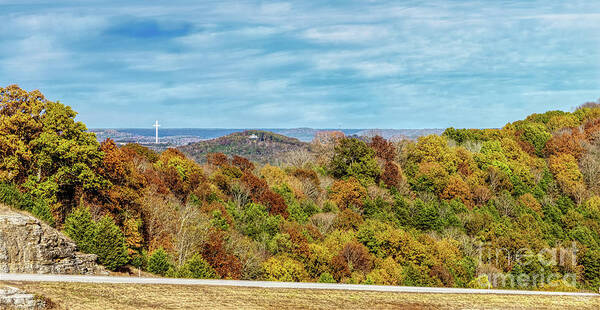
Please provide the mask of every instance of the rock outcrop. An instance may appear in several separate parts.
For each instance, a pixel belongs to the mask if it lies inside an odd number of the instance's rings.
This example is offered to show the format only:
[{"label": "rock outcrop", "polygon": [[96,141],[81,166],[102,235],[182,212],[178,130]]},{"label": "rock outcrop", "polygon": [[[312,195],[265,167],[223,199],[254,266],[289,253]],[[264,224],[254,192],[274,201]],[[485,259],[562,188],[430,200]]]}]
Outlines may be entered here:
[{"label": "rock outcrop", "polygon": [[37,298],[34,294],[29,294],[17,288],[8,286],[3,286],[5,287],[0,287],[0,309],[18,309],[29,310],[46,309],[46,303],[43,299]]},{"label": "rock outcrop", "polygon": [[30,215],[20,213],[0,205],[0,273],[31,273],[74,274],[106,274],[104,268],[96,264],[96,255],[77,252],[76,244],[58,231]]}]

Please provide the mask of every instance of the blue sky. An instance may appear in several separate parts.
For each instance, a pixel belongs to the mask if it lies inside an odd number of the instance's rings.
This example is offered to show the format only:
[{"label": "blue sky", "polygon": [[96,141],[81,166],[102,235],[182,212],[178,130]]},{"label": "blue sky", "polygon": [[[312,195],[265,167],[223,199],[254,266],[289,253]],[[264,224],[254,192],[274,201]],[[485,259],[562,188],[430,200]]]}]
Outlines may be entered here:
[{"label": "blue sky", "polygon": [[150,127],[157,118],[167,127],[303,127],[386,128],[497,127],[532,113],[554,109],[571,110],[577,105],[600,98],[600,1],[373,1],[228,1],[46,1],[0,0],[0,85],[18,84],[27,90],[40,89],[50,100],[58,100],[73,107],[88,127]]}]

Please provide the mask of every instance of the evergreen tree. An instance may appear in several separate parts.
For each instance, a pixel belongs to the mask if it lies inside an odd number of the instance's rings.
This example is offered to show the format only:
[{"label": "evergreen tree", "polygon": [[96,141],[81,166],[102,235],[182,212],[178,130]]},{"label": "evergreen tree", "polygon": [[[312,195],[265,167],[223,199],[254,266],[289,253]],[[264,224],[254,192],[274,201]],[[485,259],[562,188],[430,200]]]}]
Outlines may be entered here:
[{"label": "evergreen tree", "polygon": [[0,202],[13,207],[31,212],[36,217],[44,221],[51,226],[55,226],[55,220],[48,204],[41,199],[35,199],[28,193],[21,193],[17,187],[14,184],[0,183]]},{"label": "evergreen tree", "polygon": [[418,200],[417,205],[420,209],[416,217],[416,227],[424,231],[429,230],[434,230],[439,228],[439,215],[438,211],[434,205],[430,204],[424,204]]},{"label": "evergreen tree", "polygon": [[92,220],[89,208],[80,206],[70,213],[65,220],[64,229],[65,234],[71,238],[78,246],[82,252],[91,253],[95,251],[94,247],[96,228],[96,223]]},{"label": "evergreen tree", "polygon": [[169,262],[168,255],[165,250],[161,247],[153,252],[150,257],[148,261],[148,270],[152,273],[164,276],[171,267]]},{"label": "evergreen tree", "polygon": [[129,261],[124,235],[115,223],[113,219],[108,216],[104,216],[96,225],[96,234],[94,240],[94,253],[98,255],[99,262],[109,269],[111,270],[115,270],[124,265]]},{"label": "evergreen tree", "polygon": [[55,226],[55,221],[51,211],[50,208],[47,203],[40,199],[39,199],[34,202],[31,212],[35,217],[44,221],[51,226]]},{"label": "evergreen tree", "polygon": [[21,209],[25,209],[28,207],[23,204],[23,195],[19,191],[16,186],[12,184],[4,183],[0,183],[0,202],[5,204],[9,206],[15,207]]},{"label": "evergreen tree", "polygon": [[600,250],[597,249],[593,250],[588,250],[579,258],[579,262],[584,268],[584,279],[592,286],[596,287],[600,286]]}]

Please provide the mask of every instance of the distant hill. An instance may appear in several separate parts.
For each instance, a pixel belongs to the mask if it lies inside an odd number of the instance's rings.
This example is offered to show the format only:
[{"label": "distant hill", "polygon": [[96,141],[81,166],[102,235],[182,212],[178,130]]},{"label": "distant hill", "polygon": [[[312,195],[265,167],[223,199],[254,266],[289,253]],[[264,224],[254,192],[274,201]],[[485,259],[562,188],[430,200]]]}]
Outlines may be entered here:
[{"label": "distant hill", "polygon": [[[304,141],[311,141],[316,133],[321,130],[307,128],[298,128],[294,129],[278,129],[277,133],[265,130],[247,130],[231,133],[227,135],[213,139],[190,143],[186,145],[177,147],[183,152],[198,162],[205,162],[207,153],[220,152],[229,155],[237,155],[245,157],[253,161],[261,163],[275,163],[283,155],[288,152],[303,149],[309,151],[309,143]],[[440,134],[444,131],[440,129],[371,129],[369,130],[346,130],[345,134],[363,137],[370,137],[378,134],[389,140],[397,141],[403,139],[415,139],[421,136],[432,134]],[[257,135],[255,139],[250,138],[253,135]]]},{"label": "distant hill", "polygon": [[431,128],[433,129],[369,129],[361,130],[355,133],[355,135],[360,136],[371,137],[375,135],[379,135],[386,139],[393,141],[399,141],[405,139],[409,139],[414,140],[422,136],[432,135],[430,134],[441,135],[444,131],[444,129]]},{"label": "distant hill", "polygon": [[139,143],[158,151],[162,151],[170,147],[177,147],[201,141],[218,138],[238,132],[243,132],[248,130],[265,131],[290,137],[295,138],[303,142],[311,142],[319,131],[340,131],[349,136],[363,136],[370,137],[376,134],[380,135],[387,139],[398,141],[402,139],[415,139],[421,136],[432,134],[441,134],[445,129],[348,129],[284,128],[249,128],[245,129],[223,128],[161,128],[159,131],[160,144],[154,144],[155,138],[155,128],[128,128],[108,129],[96,128],[88,130],[95,134],[99,142],[109,138],[120,144],[133,143]]},{"label": "distant hill", "polygon": [[220,152],[229,155],[237,155],[245,157],[252,161],[263,163],[273,163],[285,153],[293,151],[309,149],[309,144],[298,139],[289,137],[271,132],[259,130],[247,130],[242,132],[238,132],[214,139],[199,142],[179,147],[180,150],[198,162],[205,162],[207,153]]}]

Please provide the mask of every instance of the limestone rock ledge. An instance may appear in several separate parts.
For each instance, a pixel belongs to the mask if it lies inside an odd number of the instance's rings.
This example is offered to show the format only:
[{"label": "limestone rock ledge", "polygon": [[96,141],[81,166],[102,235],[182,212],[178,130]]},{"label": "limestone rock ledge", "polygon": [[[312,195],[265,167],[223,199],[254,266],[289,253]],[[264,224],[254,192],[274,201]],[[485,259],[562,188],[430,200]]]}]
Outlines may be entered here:
[{"label": "limestone rock ledge", "polygon": [[31,310],[44,309],[46,308],[46,304],[44,300],[37,298],[33,294],[29,294],[15,287],[6,286],[1,288],[0,289],[0,309],[26,309]]},{"label": "limestone rock ledge", "polygon": [[82,274],[89,275],[106,273],[103,267],[96,264],[96,255],[77,252],[77,248],[74,242],[55,229],[49,226],[32,216],[15,211],[0,205],[0,273],[29,273],[52,274]]}]

